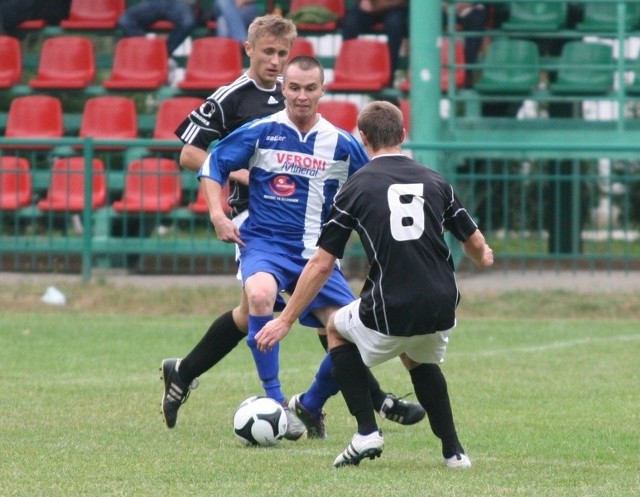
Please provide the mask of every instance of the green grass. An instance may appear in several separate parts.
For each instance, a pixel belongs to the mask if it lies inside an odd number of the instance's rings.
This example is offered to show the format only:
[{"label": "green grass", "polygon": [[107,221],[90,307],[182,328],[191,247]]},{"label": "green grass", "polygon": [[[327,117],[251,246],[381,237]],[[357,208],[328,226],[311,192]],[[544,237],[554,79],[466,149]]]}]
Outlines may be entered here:
[{"label": "green grass", "polygon": [[[6,309],[0,315],[0,350],[2,405],[0,420],[0,495],[5,496],[231,496],[384,495],[396,496],[531,497],[636,497],[640,486],[640,415],[639,378],[640,336],[637,320],[463,318],[454,334],[443,369],[447,377],[459,433],[475,466],[467,471],[450,471],[442,466],[439,446],[426,421],[409,428],[381,420],[386,446],[382,457],[353,468],[332,469],[332,461],[352,437],[355,425],[339,396],[327,403],[329,441],[282,442],[272,449],[242,447],[232,435],[231,420],[237,403],[260,390],[248,349],[242,346],[201,379],[201,384],[181,410],[176,430],[165,429],[159,411],[161,391],[158,368],[162,358],[185,355],[201,336],[211,319],[187,314],[89,313],[66,308],[29,313]],[[291,333],[283,345],[281,379],[288,395],[306,389],[323,354],[312,331],[300,328]],[[397,360],[374,369],[383,386],[399,395],[411,392],[410,379]]]}]

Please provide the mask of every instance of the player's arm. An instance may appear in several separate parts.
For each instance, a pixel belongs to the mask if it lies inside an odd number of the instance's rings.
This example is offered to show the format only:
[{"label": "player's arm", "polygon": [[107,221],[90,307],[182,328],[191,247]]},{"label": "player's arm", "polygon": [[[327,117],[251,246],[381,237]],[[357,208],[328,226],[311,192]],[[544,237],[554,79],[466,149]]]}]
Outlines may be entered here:
[{"label": "player's arm", "polygon": [[262,351],[270,350],[281,340],[285,337],[293,324],[304,310],[313,300],[332,273],[335,266],[336,257],[323,249],[319,248],[305,266],[297,283],[294,291],[279,317],[267,323],[256,336],[257,348]]},{"label": "player's arm", "polygon": [[210,220],[214,227],[218,239],[225,242],[232,243],[236,243],[241,246],[245,246],[241,239],[238,227],[229,219],[223,210],[221,202],[222,190],[222,185],[217,181],[208,177],[200,177],[200,184],[209,212]]},{"label": "player's arm", "polygon": [[208,155],[207,151],[194,145],[185,142],[181,150],[179,160],[180,166],[184,168],[197,173],[206,159]]},{"label": "player's arm", "polygon": [[486,244],[484,236],[478,228],[462,245],[464,253],[468,257],[479,267],[483,268],[491,266],[494,261],[493,256],[493,252],[490,246]]}]

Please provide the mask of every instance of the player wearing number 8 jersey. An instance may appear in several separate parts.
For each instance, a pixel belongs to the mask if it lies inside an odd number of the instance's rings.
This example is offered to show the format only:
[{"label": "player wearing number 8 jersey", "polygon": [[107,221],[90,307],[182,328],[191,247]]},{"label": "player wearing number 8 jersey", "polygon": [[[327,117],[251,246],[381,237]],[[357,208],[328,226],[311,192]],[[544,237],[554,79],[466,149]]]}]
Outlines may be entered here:
[{"label": "player wearing number 8 jersey", "polygon": [[433,432],[441,441],[445,465],[452,467],[467,467],[471,464],[457,436],[445,380],[438,364],[443,361],[450,333],[455,324],[455,311],[459,298],[451,254],[443,236],[445,230],[450,231],[463,245],[464,252],[480,267],[493,265],[493,255],[482,234],[448,184],[441,175],[402,155],[400,148],[404,135],[401,112],[389,102],[374,102],[365,107],[357,121],[363,142],[373,160],[351,177],[338,194],[318,242],[319,249],[304,268],[295,291],[279,318],[264,326],[256,337],[259,350],[268,350],[284,337],[299,314],[322,286],[337,258],[342,256],[352,231],[358,232],[371,266],[359,299],[345,306],[329,317],[327,328],[334,375],[351,413],[356,417],[358,429],[349,446],[335,459],[334,466],[357,464],[365,457],[374,458],[382,453],[383,439],[377,425],[370,400],[366,395],[365,370],[399,355],[409,372],[417,398],[426,411]]}]

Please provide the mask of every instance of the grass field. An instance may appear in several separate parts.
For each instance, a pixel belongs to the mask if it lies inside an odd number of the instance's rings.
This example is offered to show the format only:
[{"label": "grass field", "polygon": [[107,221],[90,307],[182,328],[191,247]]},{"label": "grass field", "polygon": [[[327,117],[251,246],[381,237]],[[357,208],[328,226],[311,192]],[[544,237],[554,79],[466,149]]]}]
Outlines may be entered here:
[{"label": "grass field", "polygon": [[[466,299],[443,369],[448,380],[459,433],[475,466],[468,471],[450,471],[442,465],[438,443],[426,422],[407,428],[382,420],[386,446],[382,457],[353,468],[332,469],[332,461],[350,439],[356,427],[339,396],[327,404],[329,441],[282,442],[273,449],[245,448],[236,441],[230,427],[234,409],[241,400],[260,391],[248,349],[242,345],[218,366],[201,377],[201,384],[181,410],[176,430],[165,429],[159,410],[161,391],[158,368],[163,357],[183,356],[195,344],[209,324],[211,315],[227,308],[238,298],[235,290],[165,290],[115,289],[101,285],[65,287],[70,305],[52,309],[39,303],[41,289],[0,287],[0,351],[2,402],[0,421],[0,496],[308,496],[388,496],[501,497],[636,497],[640,492],[640,337],[638,295],[573,295],[560,292],[489,295]],[[312,378],[322,353],[314,332],[301,328],[293,331],[282,346],[282,380],[288,395],[305,389]],[[411,391],[409,378],[396,360],[374,369],[383,386],[401,396]]]}]

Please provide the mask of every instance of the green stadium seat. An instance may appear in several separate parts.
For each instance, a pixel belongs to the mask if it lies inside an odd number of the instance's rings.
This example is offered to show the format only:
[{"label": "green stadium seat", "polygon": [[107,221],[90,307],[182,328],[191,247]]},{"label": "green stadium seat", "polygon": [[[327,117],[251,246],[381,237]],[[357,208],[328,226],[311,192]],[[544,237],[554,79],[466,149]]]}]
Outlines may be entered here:
[{"label": "green stadium seat", "polygon": [[531,2],[513,2],[509,3],[509,18],[499,26],[506,31],[516,31],[535,32],[556,31],[564,27],[566,22],[567,8],[566,3],[560,2],[539,1]]},{"label": "green stadium seat", "polygon": [[[618,21],[618,6],[617,2],[610,1],[601,3],[589,3],[585,4],[583,21],[577,24],[576,29],[582,32],[596,32],[609,33],[617,31]],[[640,24],[640,3],[634,2],[627,2],[624,20],[624,28],[627,32],[638,28]]]},{"label": "green stadium seat", "polygon": [[566,43],[559,58],[559,67],[556,81],[548,86],[551,93],[562,95],[592,95],[605,94],[612,88],[614,77],[614,63],[612,47],[606,44],[576,41]]},{"label": "green stadium seat", "polygon": [[537,46],[532,40],[495,39],[489,46],[484,60],[481,65],[482,75],[474,86],[477,92],[488,94],[529,94],[539,82],[539,55]]}]

